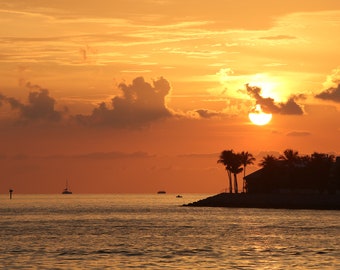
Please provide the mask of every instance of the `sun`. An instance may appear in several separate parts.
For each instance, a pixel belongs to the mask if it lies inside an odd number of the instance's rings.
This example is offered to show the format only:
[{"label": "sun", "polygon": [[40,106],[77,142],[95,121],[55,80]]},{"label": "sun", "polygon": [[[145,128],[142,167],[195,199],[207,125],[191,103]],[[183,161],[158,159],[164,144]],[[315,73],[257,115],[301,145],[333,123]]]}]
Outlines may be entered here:
[{"label": "sun", "polygon": [[262,126],[267,124],[271,121],[272,117],[272,114],[263,112],[260,104],[258,104],[249,112],[248,116],[251,122],[256,125]]}]

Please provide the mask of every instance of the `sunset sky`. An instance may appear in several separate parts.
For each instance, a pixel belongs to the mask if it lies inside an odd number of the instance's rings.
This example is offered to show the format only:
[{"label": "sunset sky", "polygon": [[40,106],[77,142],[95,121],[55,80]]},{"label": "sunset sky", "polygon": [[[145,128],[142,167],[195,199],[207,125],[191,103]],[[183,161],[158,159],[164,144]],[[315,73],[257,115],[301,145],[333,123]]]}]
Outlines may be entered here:
[{"label": "sunset sky", "polygon": [[[223,167],[216,162],[221,150],[248,151],[257,157],[256,165],[265,153],[281,153],[288,148],[296,149],[301,154],[310,154],[316,151],[340,155],[340,0],[302,0],[298,1],[242,0],[181,1],[177,0],[104,0],[97,1],[79,0],[2,0],[0,4],[0,156],[0,193],[7,193],[9,188],[13,188],[15,193],[61,193],[67,178],[73,193],[154,193],[160,190],[179,194],[189,192],[218,193],[227,187],[227,175]],[[270,123],[261,127],[249,122],[248,113],[258,104],[263,111],[273,115]],[[248,171],[256,170],[257,166],[251,166]]]}]

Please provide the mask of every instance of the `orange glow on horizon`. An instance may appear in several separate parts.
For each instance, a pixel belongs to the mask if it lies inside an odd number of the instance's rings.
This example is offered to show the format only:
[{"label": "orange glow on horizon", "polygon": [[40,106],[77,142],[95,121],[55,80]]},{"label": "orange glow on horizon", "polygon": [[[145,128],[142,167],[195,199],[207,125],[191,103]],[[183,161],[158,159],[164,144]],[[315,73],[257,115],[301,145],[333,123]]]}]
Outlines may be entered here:
[{"label": "orange glow on horizon", "polygon": [[0,78],[0,160],[3,164],[1,173],[0,194],[12,188],[18,193],[59,193],[68,177],[74,193],[109,192],[153,193],[160,189],[176,192],[217,192],[225,188],[225,172],[215,164],[220,150],[232,148],[236,151],[249,151],[254,154],[266,151],[281,151],[287,147],[308,153],[315,151],[340,154],[340,116],[339,87],[340,1],[331,0],[313,1],[231,0],[197,1],[103,0],[98,3],[84,0],[36,1],[8,0],[0,2]]}]

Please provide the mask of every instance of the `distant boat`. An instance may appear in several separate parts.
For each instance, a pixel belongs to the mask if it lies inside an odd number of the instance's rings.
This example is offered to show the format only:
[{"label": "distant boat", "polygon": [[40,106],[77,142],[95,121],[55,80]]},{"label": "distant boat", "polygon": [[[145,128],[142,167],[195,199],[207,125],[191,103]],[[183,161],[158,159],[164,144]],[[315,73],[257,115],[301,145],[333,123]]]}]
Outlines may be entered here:
[{"label": "distant boat", "polygon": [[66,185],[63,191],[62,190],[62,194],[72,194],[72,190],[71,192],[68,188],[68,181],[66,181]]},{"label": "distant boat", "polygon": [[176,198],[183,198],[183,196],[181,195],[177,195]]},{"label": "distant boat", "polygon": [[159,194],[166,194],[166,191],[161,190],[161,191],[156,192]]}]

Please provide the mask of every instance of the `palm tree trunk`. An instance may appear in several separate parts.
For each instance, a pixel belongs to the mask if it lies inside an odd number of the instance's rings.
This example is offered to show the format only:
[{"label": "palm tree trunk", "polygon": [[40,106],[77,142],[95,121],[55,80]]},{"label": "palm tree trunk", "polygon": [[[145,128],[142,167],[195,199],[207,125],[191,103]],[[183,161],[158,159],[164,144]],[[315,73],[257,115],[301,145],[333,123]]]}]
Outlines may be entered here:
[{"label": "palm tree trunk", "polygon": [[244,166],[244,175],[243,180],[242,191],[244,194],[245,190],[245,179],[244,179],[246,175],[246,166]]},{"label": "palm tree trunk", "polygon": [[232,175],[230,171],[228,170],[229,185],[229,193],[232,193]]},{"label": "palm tree trunk", "polygon": [[237,178],[237,174],[234,174],[234,192],[237,193],[238,193],[238,187]]}]

